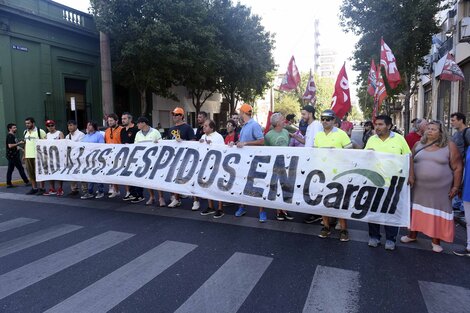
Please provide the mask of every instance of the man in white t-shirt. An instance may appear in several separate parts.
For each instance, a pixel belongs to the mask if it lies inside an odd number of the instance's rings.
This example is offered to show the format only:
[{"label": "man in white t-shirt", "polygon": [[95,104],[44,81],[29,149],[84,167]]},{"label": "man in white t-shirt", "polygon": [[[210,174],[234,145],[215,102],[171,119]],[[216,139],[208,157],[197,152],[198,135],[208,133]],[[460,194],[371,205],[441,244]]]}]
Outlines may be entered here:
[{"label": "man in white t-shirt", "polygon": [[[307,105],[302,108],[301,114],[302,118],[308,125],[304,138],[302,138],[298,135],[294,134],[290,134],[291,137],[295,138],[298,142],[303,143],[305,147],[309,147],[313,148],[316,134],[323,131],[323,127],[321,123],[315,119],[315,109],[312,105]],[[310,224],[321,220],[321,216],[314,215],[310,214],[304,220],[304,222]]]},{"label": "man in white t-shirt", "polygon": [[[64,139],[64,135],[61,131],[56,129],[55,122],[56,121],[51,120],[47,120],[45,124],[48,131],[46,135],[46,140],[57,140]],[[62,187],[63,183],[62,181],[57,181],[58,183],[58,188],[56,191],[55,186],[55,182],[56,181],[53,180],[49,181],[50,186],[49,190],[46,191],[42,194],[45,196],[55,195],[59,196],[63,196],[64,194]]]},{"label": "man in white t-shirt", "polygon": [[[67,139],[74,142],[81,142],[85,135],[84,133],[79,130],[78,131],[77,122],[74,120],[69,120],[67,123],[67,127],[69,132],[66,136],[65,139]],[[80,194],[78,184],[78,182],[74,181],[70,182],[71,188],[71,192],[67,195],[70,196],[76,196]],[[81,183],[82,189],[82,190],[84,194],[88,192],[88,184],[86,183]]]},{"label": "man in white t-shirt", "polygon": [[314,107],[310,105],[307,105],[302,108],[301,113],[302,118],[308,125],[305,136],[306,137],[302,138],[298,135],[294,134],[289,135],[294,138],[301,143],[305,145],[305,147],[313,147],[316,134],[323,130],[321,123],[315,119],[315,111]]}]

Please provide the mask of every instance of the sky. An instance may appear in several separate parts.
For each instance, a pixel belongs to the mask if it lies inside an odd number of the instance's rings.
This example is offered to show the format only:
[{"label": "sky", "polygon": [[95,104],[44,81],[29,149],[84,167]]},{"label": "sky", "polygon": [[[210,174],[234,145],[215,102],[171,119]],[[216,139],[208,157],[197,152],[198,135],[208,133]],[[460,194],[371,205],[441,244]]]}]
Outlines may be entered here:
[{"label": "sky", "polygon": [[[289,60],[293,54],[300,72],[307,72],[314,66],[314,19],[319,18],[320,48],[331,48],[338,53],[336,61],[337,73],[345,61],[350,85],[351,98],[355,98],[355,88],[354,83],[358,74],[353,72],[351,59],[357,39],[353,34],[343,32],[339,24],[339,8],[342,0],[268,0],[240,0],[240,3],[252,8],[252,14],[257,14],[262,18],[261,22],[267,31],[275,34],[275,49],[274,54],[275,60],[278,65],[278,72],[282,73],[286,71]],[[53,0],[84,12],[88,12],[89,0]]]}]

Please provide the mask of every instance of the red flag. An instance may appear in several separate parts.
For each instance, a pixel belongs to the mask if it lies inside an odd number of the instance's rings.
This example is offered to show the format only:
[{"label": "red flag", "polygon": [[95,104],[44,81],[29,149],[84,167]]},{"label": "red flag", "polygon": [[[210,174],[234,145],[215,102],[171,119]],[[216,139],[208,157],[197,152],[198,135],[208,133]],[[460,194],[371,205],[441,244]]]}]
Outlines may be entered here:
[{"label": "red flag", "polygon": [[367,91],[370,96],[374,97],[375,95],[376,90],[377,86],[377,71],[375,63],[375,62],[372,58],[371,65],[368,77],[368,87]]},{"label": "red flag", "polygon": [[299,84],[301,79],[300,74],[295,63],[295,60],[293,55],[290,60],[287,71],[279,88],[282,91],[288,91],[295,90]]},{"label": "red flag", "polygon": [[387,79],[391,89],[395,89],[399,84],[401,80],[400,74],[397,67],[396,62],[394,55],[388,45],[384,42],[382,37],[381,42],[381,58],[380,63],[385,69]]},{"label": "red flag", "polygon": [[335,87],[335,91],[333,95],[332,101],[332,105],[331,109],[335,112],[336,116],[341,119],[351,108],[351,104],[349,86],[348,78],[346,73],[345,64],[344,64],[339,73],[336,82]]},{"label": "red flag", "polygon": [[311,71],[310,69],[310,74],[308,82],[306,86],[306,89],[303,95],[302,99],[307,100],[309,100],[310,103],[315,103],[316,97],[316,87],[313,76]]},{"label": "red flag", "polygon": [[442,72],[440,75],[440,79],[442,80],[455,81],[464,81],[465,79],[464,75],[462,71],[457,64],[454,57],[451,53],[448,53],[447,56]]},{"label": "red flag", "polygon": [[378,66],[376,75],[377,81],[374,98],[373,119],[375,122],[375,117],[380,111],[381,105],[383,101],[387,96],[385,85],[383,79],[381,72],[381,67],[380,65]]},{"label": "red flag", "polygon": [[273,114],[272,110],[271,112],[270,110],[268,113],[266,125],[264,132],[264,136],[265,135],[270,131],[271,125],[271,121],[270,123],[271,117]]}]

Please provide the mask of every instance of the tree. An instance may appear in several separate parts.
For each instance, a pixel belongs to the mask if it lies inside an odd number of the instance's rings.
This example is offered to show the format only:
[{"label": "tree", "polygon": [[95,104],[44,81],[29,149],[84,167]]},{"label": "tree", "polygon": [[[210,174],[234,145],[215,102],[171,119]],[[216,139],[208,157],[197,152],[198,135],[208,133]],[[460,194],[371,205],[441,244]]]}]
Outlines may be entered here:
[{"label": "tree", "polygon": [[218,35],[221,46],[224,51],[224,59],[222,65],[219,92],[222,93],[229,104],[230,113],[234,112],[237,105],[238,101],[243,100],[247,102],[253,102],[258,97],[262,96],[274,77],[275,66],[274,59],[272,54],[274,42],[273,36],[261,25],[259,16],[251,14],[251,10],[245,6],[238,3],[234,6],[230,0],[216,0],[213,5],[213,21],[218,27],[219,33]]},{"label": "tree", "polygon": [[363,86],[367,83],[367,74],[370,68],[370,62],[373,57],[377,62],[380,57],[380,40],[381,36],[393,51],[397,61],[397,65],[402,77],[402,82],[398,88],[391,91],[386,80],[387,95],[391,96],[402,92],[405,96],[405,108],[404,117],[405,129],[408,133],[410,114],[410,99],[417,87],[419,81],[418,67],[424,64],[423,57],[429,53],[432,35],[439,32],[437,16],[439,12],[443,7],[440,0],[343,0],[340,11],[341,26],[344,30],[352,32],[361,37],[356,45],[353,57],[355,61],[354,68],[363,74],[359,77]]}]

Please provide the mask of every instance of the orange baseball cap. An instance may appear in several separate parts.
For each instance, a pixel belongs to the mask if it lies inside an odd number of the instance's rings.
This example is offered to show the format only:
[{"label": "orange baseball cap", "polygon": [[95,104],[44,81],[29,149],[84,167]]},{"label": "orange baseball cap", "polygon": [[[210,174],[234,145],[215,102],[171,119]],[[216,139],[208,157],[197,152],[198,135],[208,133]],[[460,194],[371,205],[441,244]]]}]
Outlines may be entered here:
[{"label": "orange baseball cap", "polygon": [[239,111],[245,113],[249,114],[252,113],[253,109],[252,106],[246,103],[245,103],[240,107]]},{"label": "orange baseball cap", "polygon": [[182,108],[178,107],[176,107],[172,112],[172,114],[179,114],[184,115],[184,110]]}]

